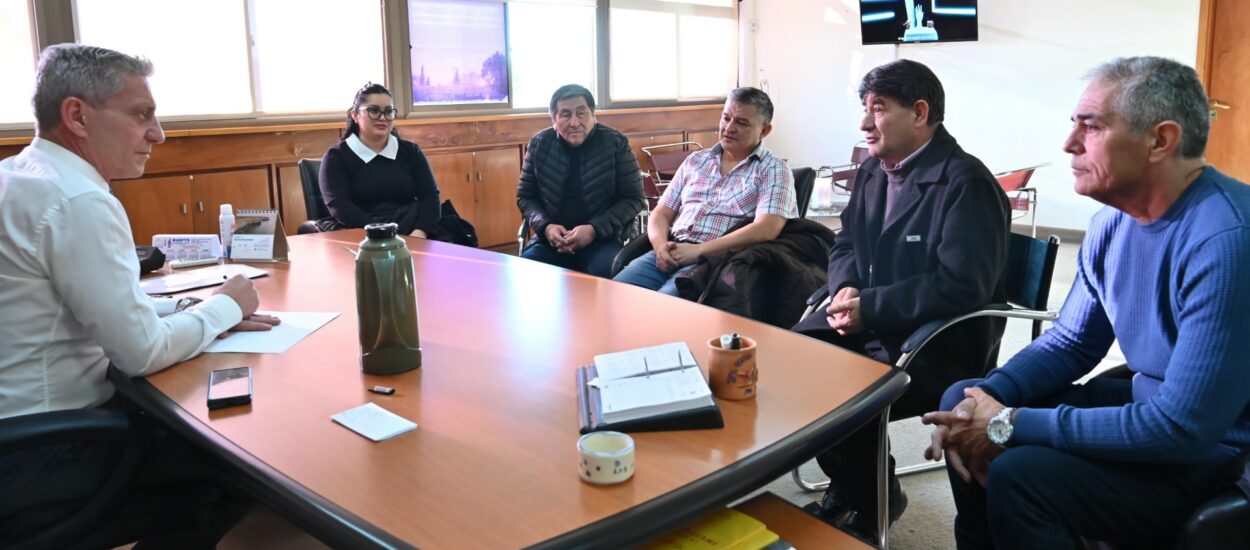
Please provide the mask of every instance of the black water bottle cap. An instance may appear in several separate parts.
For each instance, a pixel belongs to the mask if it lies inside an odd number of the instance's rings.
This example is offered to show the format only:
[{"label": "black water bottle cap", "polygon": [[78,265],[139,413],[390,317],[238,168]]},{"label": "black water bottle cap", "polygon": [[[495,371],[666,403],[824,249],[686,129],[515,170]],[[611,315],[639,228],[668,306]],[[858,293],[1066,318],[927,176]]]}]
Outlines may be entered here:
[{"label": "black water bottle cap", "polygon": [[365,226],[365,231],[367,239],[388,239],[396,237],[398,229],[397,223],[373,223]]}]

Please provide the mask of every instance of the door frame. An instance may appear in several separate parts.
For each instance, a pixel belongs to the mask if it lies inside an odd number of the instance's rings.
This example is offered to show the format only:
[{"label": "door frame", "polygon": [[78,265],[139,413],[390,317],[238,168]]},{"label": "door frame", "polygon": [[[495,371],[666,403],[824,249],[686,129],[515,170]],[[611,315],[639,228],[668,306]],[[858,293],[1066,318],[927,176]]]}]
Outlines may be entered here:
[{"label": "door frame", "polygon": [[1212,30],[1215,12],[1216,0],[1200,0],[1198,26],[1197,52],[1195,64],[1195,68],[1205,89],[1210,90],[1211,76],[1208,71],[1211,63],[1213,35]]}]

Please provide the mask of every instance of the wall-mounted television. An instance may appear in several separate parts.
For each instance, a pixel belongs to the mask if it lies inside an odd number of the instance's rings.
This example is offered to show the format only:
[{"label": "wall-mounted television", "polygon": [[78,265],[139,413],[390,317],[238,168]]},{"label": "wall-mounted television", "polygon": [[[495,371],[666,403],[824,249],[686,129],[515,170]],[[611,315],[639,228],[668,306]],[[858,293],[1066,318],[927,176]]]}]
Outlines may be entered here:
[{"label": "wall-mounted television", "polygon": [[955,41],[974,41],[978,39],[977,0],[860,0],[862,44],[894,44]]}]

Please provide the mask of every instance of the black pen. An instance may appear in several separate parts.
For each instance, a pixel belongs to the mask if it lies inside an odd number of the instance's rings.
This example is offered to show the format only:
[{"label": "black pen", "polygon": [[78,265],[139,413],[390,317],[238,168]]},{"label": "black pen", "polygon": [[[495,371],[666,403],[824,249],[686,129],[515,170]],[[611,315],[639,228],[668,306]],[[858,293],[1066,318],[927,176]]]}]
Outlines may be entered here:
[{"label": "black pen", "polygon": [[741,339],[739,333],[734,332],[731,336],[730,345],[730,349],[737,350],[741,349]]}]

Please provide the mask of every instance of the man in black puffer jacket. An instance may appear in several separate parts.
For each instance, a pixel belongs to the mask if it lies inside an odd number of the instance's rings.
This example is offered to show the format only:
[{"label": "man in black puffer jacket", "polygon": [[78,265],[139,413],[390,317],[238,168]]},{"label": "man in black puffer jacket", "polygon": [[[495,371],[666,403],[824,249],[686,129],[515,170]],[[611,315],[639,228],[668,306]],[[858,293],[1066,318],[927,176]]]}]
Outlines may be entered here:
[{"label": "man in black puffer jacket", "polygon": [[612,128],[597,123],[594,113],[595,103],[590,91],[581,85],[569,84],[557,89],[551,98],[550,109],[553,126],[537,133],[530,140],[523,163],[517,194],[518,206],[535,235],[522,257],[602,277],[609,277],[611,262],[634,227],[634,218],[645,208],[639,166],[626,137]]}]

